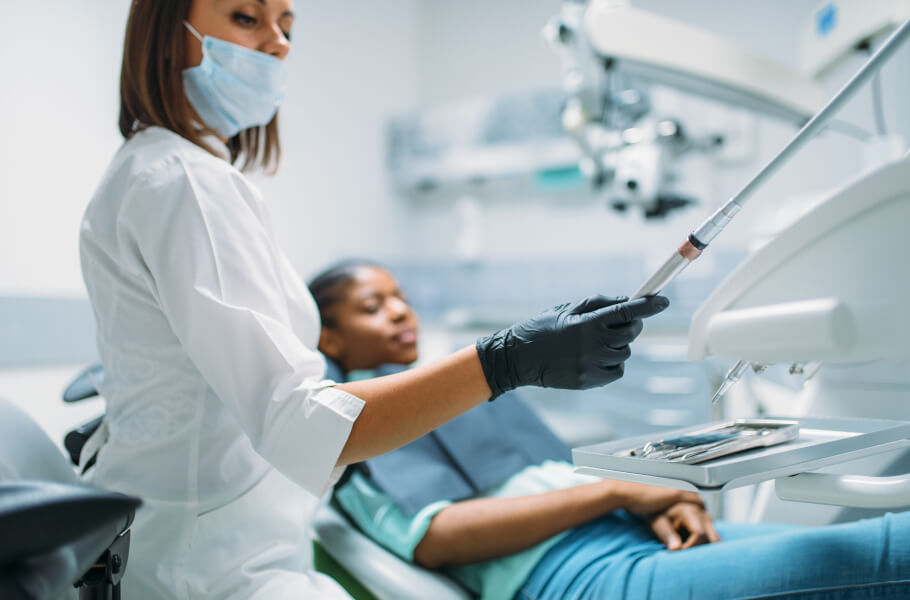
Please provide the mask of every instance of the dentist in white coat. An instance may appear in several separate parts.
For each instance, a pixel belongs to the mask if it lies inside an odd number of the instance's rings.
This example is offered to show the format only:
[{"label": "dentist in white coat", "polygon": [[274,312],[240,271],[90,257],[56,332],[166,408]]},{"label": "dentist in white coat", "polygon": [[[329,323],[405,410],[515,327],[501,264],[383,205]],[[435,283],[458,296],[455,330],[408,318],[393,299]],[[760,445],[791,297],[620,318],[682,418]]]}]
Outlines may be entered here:
[{"label": "dentist in white coat", "polygon": [[87,458],[97,452],[97,463],[87,476],[94,484],[141,497],[146,504],[137,512],[124,590],[128,598],[286,598],[347,597],[339,585],[312,570],[307,522],[317,499],[348,464],[399,447],[476,405],[522,384],[583,389],[620,378],[630,343],[642,329],[642,318],[661,311],[667,303],[661,296],[629,302],[598,296],[558,307],[488,337],[440,361],[393,376],[341,385],[323,379],[324,361],[316,349],[320,325],[313,299],[274,241],[266,204],[241,171],[247,167],[274,166],[280,155],[276,111],[284,95],[285,65],[294,17],[292,0],[134,0],[127,25],[121,76],[120,130],[125,138],[85,212],[80,239],[83,275],[98,323],[97,340],[105,372],[106,421],[82,452]]}]

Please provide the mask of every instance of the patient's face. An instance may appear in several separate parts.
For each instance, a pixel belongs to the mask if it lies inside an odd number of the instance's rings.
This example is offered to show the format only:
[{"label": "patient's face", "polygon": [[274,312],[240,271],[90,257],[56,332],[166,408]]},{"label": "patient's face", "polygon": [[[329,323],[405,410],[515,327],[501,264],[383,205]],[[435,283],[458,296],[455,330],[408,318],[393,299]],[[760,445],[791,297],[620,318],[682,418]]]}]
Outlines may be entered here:
[{"label": "patient's face", "polygon": [[353,282],[347,286],[341,300],[330,307],[327,314],[335,324],[331,327],[324,327],[319,345],[321,351],[338,362],[345,371],[360,369],[372,369],[384,364],[410,364],[418,358],[417,345],[418,320],[397,283],[390,273],[380,268],[364,266],[357,269]]}]

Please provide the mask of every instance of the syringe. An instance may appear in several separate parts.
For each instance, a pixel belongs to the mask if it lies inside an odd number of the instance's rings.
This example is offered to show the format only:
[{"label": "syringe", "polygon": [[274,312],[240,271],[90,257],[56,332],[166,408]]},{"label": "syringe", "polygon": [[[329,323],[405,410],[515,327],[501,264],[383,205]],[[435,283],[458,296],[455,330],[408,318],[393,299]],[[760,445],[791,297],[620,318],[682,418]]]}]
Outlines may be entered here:
[{"label": "syringe", "polygon": [[633,299],[657,294],[693,261],[697,258],[708,245],[729,223],[742,208],[748,198],[794,154],[825,127],[833,116],[892,55],[910,35],[910,19],[908,19],[889,36],[882,46],[818,113],[807,122],[787,145],[758,172],[743,188],[691,233],[670,257],[633,295]]},{"label": "syringe", "polygon": [[[699,226],[633,295],[633,299],[657,294],[693,261],[698,258],[711,241],[722,231],[742,208],[749,196],[769,178],[794,154],[807,142],[824,128],[832,117],[893,54],[910,35],[910,18],[890,35],[881,47],[818,113],[807,122],[787,145],[758,172],[742,189]],[[712,399],[712,404],[720,399],[742,376],[749,362],[740,359],[728,372]]]}]

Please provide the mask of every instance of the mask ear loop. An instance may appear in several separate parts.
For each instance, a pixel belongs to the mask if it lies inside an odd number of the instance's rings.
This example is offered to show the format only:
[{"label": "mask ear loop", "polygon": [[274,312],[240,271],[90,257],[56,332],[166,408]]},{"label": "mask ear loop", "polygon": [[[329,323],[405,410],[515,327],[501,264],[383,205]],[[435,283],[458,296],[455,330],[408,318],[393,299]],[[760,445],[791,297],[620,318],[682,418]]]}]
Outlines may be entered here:
[{"label": "mask ear loop", "polygon": [[[202,45],[203,38],[198,32],[188,21],[184,20],[183,23],[190,33],[199,40]],[[204,125],[199,127],[202,129],[205,129]],[[203,45],[203,53],[205,51]],[[194,125],[196,124],[194,120]]]},{"label": "mask ear loop", "polygon": [[193,36],[197,38],[200,42],[203,42],[203,38],[194,27],[185,20],[183,22],[186,28],[190,31]]}]

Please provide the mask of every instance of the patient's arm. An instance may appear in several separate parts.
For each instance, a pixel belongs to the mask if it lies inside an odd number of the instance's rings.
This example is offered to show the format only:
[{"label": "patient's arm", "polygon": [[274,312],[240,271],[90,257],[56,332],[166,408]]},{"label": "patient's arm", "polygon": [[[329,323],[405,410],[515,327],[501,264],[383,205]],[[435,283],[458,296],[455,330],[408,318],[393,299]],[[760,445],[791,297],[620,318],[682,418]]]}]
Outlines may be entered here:
[{"label": "patient's arm", "polygon": [[[632,483],[604,480],[599,482],[533,495],[509,498],[481,498],[459,502],[447,507],[434,516],[426,533],[414,551],[415,561],[428,568],[451,567],[480,562],[513,554],[531,547],[557,534],[619,509],[643,516],[653,516],[658,528],[654,531],[670,550],[683,547],[677,532],[680,526],[696,531],[689,537],[694,540],[715,541],[710,534],[702,532],[705,522],[692,516],[705,511],[698,494]],[[680,503],[691,504],[697,511],[678,511],[668,516],[668,509]]]}]

